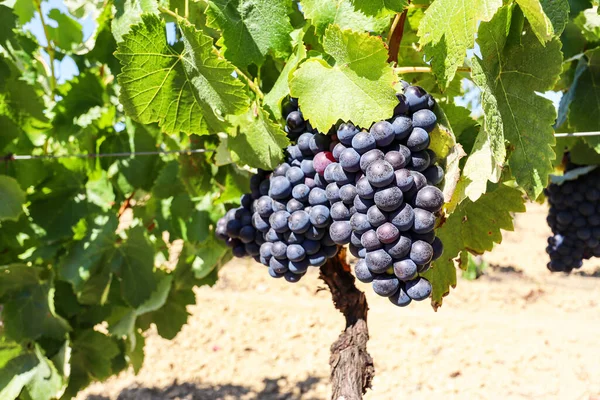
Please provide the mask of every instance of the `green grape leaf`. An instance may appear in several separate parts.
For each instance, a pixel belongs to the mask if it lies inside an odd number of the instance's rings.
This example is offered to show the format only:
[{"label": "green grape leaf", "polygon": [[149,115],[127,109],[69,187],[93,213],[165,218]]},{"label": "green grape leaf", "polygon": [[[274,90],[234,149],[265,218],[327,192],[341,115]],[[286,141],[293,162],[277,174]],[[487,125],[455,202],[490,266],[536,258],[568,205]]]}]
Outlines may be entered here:
[{"label": "green grape leaf", "polygon": [[301,32],[297,32],[295,43],[295,48],[293,54],[288,59],[278,78],[269,92],[264,97],[264,103],[277,118],[280,114],[281,101],[289,94],[289,79],[291,78],[291,74],[296,70],[301,61],[305,59],[307,55],[305,46],[302,41],[303,36]]},{"label": "green grape leaf", "polygon": [[129,308],[125,314],[115,322],[110,324],[109,330],[112,335],[121,336],[131,336],[135,334],[134,329],[137,318],[141,315],[155,311],[161,308],[165,303],[172,286],[173,276],[160,272],[157,275],[159,276],[156,288],[152,293],[148,299],[135,309]]},{"label": "green grape leaf", "polygon": [[234,64],[241,67],[245,67],[251,64],[261,65],[264,61],[267,54],[272,51],[276,58],[286,57],[291,51],[291,39],[290,34],[293,30],[287,14],[288,8],[287,1],[283,0],[208,0],[207,17],[207,26],[222,30],[222,39],[224,50],[223,55]]},{"label": "green grape leaf", "polygon": [[530,24],[533,31],[540,41],[544,43],[560,35],[568,22],[569,10],[569,4],[568,0],[516,0],[516,2],[524,13]]},{"label": "green grape leaf", "polygon": [[9,42],[14,38],[14,34],[13,29],[16,29],[17,16],[18,15],[14,14],[12,9],[4,5],[0,4],[0,43]]},{"label": "green grape leaf", "polygon": [[303,14],[305,18],[311,20],[311,24],[315,26],[317,34],[323,34],[328,26],[334,24],[338,25],[341,29],[350,29],[354,31],[367,31],[379,33],[384,31],[390,25],[390,18],[389,14],[377,15],[377,13],[367,15],[363,12],[356,9],[357,3],[361,3],[364,5],[365,1],[339,0],[301,0]]},{"label": "green grape leaf", "polygon": [[431,60],[431,66],[441,86],[446,88],[453,79],[458,67],[463,65],[467,49],[473,48],[475,35],[479,21],[489,21],[502,5],[502,0],[479,0],[471,1],[459,0],[436,0],[429,6],[418,28],[418,35],[420,39],[420,43],[424,48],[426,57]]},{"label": "green grape leaf", "polygon": [[35,2],[31,0],[9,0],[4,3],[8,6],[13,8],[15,14],[19,17],[19,21],[21,25],[24,25],[32,19],[36,11]]},{"label": "green grape leaf", "polygon": [[296,70],[290,83],[291,95],[299,98],[299,104],[306,119],[310,120],[312,126],[325,133],[340,119],[353,122],[357,125],[367,128],[375,121],[390,118],[397,101],[393,87],[396,80],[393,69],[387,62],[387,51],[384,44],[380,38],[347,30],[342,30],[333,24],[326,31],[323,45],[325,50],[335,61],[333,66],[318,58],[311,58],[306,61]]},{"label": "green grape leaf", "polygon": [[475,139],[472,150],[464,167],[464,176],[469,180],[464,193],[473,201],[477,200],[486,190],[488,180],[494,183],[499,181],[506,157],[506,149],[501,115],[497,101],[493,94],[494,88],[489,87],[487,77],[479,62],[472,62],[472,79],[482,90],[482,105],[484,113],[484,125]]},{"label": "green grape leaf", "polygon": [[8,278],[12,286],[3,290],[5,292],[2,300],[4,307],[2,314],[6,335],[15,340],[19,341],[28,339],[33,340],[43,337],[49,337],[57,339],[63,338],[66,332],[71,329],[68,323],[62,318],[56,314],[54,306],[54,296],[55,290],[50,281],[33,280],[33,267],[28,267],[24,265],[15,265],[11,266],[0,267],[0,275]]},{"label": "green grape leaf", "polygon": [[[71,284],[80,301],[87,305],[89,303],[83,300],[80,296],[89,297],[90,293],[98,290],[103,293],[108,283],[106,279],[95,280],[88,282],[97,275],[103,275],[104,266],[113,255],[118,223],[116,216],[99,215],[94,220],[94,225],[88,228],[88,233],[83,240],[78,241],[70,248],[65,256],[61,260],[58,267],[58,271],[60,279],[67,281]],[[105,282],[104,287],[97,287],[101,282]]]},{"label": "green grape leaf", "polygon": [[87,113],[93,108],[98,107],[103,107],[105,103],[104,95],[105,97],[106,88],[102,83],[99,76],[92,73],[84,72],[70,81],[64,84],[59,87],[59,93],[63,98],[57,105],[55,109],[55,116],[53,120],[53,127],[58,137],[66,141],[70,134],[74,134],[78,132],[81,127],[75,126],[74,121],[78,118]]},{"label": "green grape leaf", "polygon": [[48,13],[48,18],[55,21],[58,25],[57,27],[47,26],[50,39],[61,49],[69,52],[75,45],[79,45],[83,40],[83,33],[81,24],[66,14],[55,8],[53,8]]},{"label": "green grape leaf", "polygon": [[160,199],[165,199],[176,195],[186,190],[179,178],[179,162],[175,160],[169,162],[161,169],[155,182],[152,188],[152,194]]},{"label": "green grape leaf", "polygon": [[2,135],[0,135],[0,149],[3,148],[14,139],[25,134],[38,133],[48,128],[47,122],[48,120],[44,113],[44,105],[34,86],[30,85],[25,80],[18,67],[10,60],[0,54],[0,126],[2,130]]},{"label": "green grape leaf", "polygon": [[596,8],[592,8],[584,10],[574,21],[580,28],[583,35],[587,41],[592,42],[596,42],[600,40],[600,16],[597,12],[600,7]]},{"label": "green grape leaf", "polygon": [[[600,130],[600,119],[598,115],[598,110],[600,110],[600,71],[600,47],[595,49],[586,51],[585,56],[579,59],[573,82],[569,90],[562,98],[559,114],[567,115],[569,131],[576,132],[592,132]],[[586,143],[598,153],[600,153],[600,137],[596,136],[587,136],[582,138]]]},{"label": "green grape leaf", "polygon": [[[491,149],[487,154],[493,154],[498,163],[502,155],[500,143],[507,139],[511,145],[511,153],[509,159],[511,170],[518,183],[526,192],[531,199],[537,198],[547,184],[548,176],[552,171],[552,161],[555,157],[552,147],[555,143],[552,126],[556,118],[556,113],[552,102],[539,96],[536,92],[545,92],[553,87],[561,71],[562,55],[560,51],[560,42],[555,39],[547,43],[545,47],[539,42],[528,24],[524,23],[523,15],[516,12],[511,16],[512,7],[506,6],[490,22],[480,24],[478,40],[483,58],[473,57],[472,62],[479,65],[474,67],[476,82],[484,93],[482,97],[482,103],[485,113],[484,130],[490,138],[482,138],[482,144],[488,142]],[[485,165],[479,165],[491,173],[488,179],[495,180],[496,165],[491,165],[483,156],[478,159]],[[481,192],[481,186],[474,192]],[[482,152],[486,152],[484,145]]]},{"label": "green grape leaf", "polygon": [[26,196],[15,179],[4,175],[0,175],[0,221],[5,220],[12,220],[17,221],[23,212],[23,205],[26,199]]},{"label": "green grape leaf", "polygon": [[212,47],[212,39],[185,22],[179,22],[178,26],[182,34],[181,42],[171,47],[167,42],[165,32],[165,22],[153,14],[142,16],[142,23],[133,26],[130,32],[125,35],[115,54],[122,64],[122,73],[117,77],[121,88],[120,99],[127,114],[143,124],[158,122],[163,131],[171,134],[180,132],[201,134],[225,131],[225,122],[222,117],[227,114],[237,114],[247,109],[247,95],[241,82],[232,76],[233,68],[228,62],[218,57]]},{"label": "green grape leaf", "polygon": [[115,199],[115,194],[111,183],[105,170],[94,173],[86,183],[85,187],[86,189],[86,195],[89,202],[100,207],[105,211],[107,211],[114,205]]},{"label": "green grape leaf", "polygon": [[[105,147],[101,145],[101,151],[106,152],[135,152],[156,151],[158,146],[157,139],[161,137],[158,133],[141,124],[133,123],[127,126],[127,135],[112,136],[113,142]],[[133,156],[130,158],[124,158],[119,160],[119,169],[133,189],[140,188],[150,192],[154,182],[162,166],[162,162],[160,158],[156,157],[139,157]],[[130,147],[130,142],[134,145]]]},{"label": "green grape leaf", "polygon": [[135,374],[138,374],[141,369],[143,365],[144,358],[144,354],[145,338],[140,332],[136,330],[135,333],[135,343],[132,348],[128,348],[126,353],[129,360],[133,368]]},{"label": "green grape leaf", "polygon": [[367,15],[377,15],[387,11],[389,15],[389,13],[399,13],[410,4],[408,0],[351,0],[355,7],[359,10],[363,12]]},{"label": "green grape leaf", "polygon": [[573,18],[577,16],[580,12],[593,7],[593,5],[592,0],[569,0],[571,18]]},{"label": "green grape leaf", "polygon": [[585,141],[579,140],[573,145],[569,147],[569,152],[571,160],[573,163],[581,165],[600,165],[600,154],[590,147]]},{"label": "green grape leaf", "polygon": [[36,342],[35,347],[35,353],[39,361],[38,365],[35,369],[35,373],[25,387],[26,392],[31,400],[46,400],[50,397],[54,397],[61,394],[67,383],[67,379],[57,368],[54,363],[43,355],[41,347]]},{"label": "green grape leaf", "polygon": [[186,308],[187,306],[195,303],[195,297],[194,292],[190,289],[184,289],[180,290],[171,290],[165,304],[159,309],[149,314],[156,326],[159,335],[166,339],[173,339],[181,329],[187,322],[189,314]]},{"label": "green grape leaf", "polygon": [[89,384],[92,380],[106,380],[113,372],[112,361],[121,353],[115,340],[104,334],[94,330],[90,329],[79,332],[72,345],[71,364],[71,372],[67,389],[62,398],[68,398],[75,397],[78,391]]},{"label": "green grape leaf", "polygon": [[202,279],[209,275],[214,269],[220,266],[224,257],[228,252],[227,247],[218,239],[214,235],[210,235],[205,242],[196,247],[196,256],[191,264],[191,268],[195,275],[196,279]]},{"label": "green grape leaf", "polygon": [[441,257],[433,263],[432,268],[422,276],[431,281],[433,288],[432,305],[436,310],[442,303],[442,298],[449,293],[449,288],[456,286],[456,271],[454,261],[462,250],[466,250],[478,254],[492,250],[494,243],[500,243],[502,239],[501,230],[513,230],[512,212],[525,212],[524,200],[519,190],[500,184],[495,189],[484,194],[475,203],[468,199],[464,200],[448,217],[442,226],[436,230],[436,234],[444,244],[444,251]]},{"label": "green grape leaf", "polygon": [[144,231],[144,227],[139,226],[129,230],[127,240],[118,248],[120,265],[120,277],[122,282],[121,286],[123,298],[132,306],[136,308],[145,302],[156,288],[156,282],[154,272],[154,250],[152,245],[146,237]]},{"label": "green grape leaf", "polygon": [[16,399],[19,395],[24,387],[35,375],[40,362],[34,351],[28,350],[16,342],[10,340],[4,335],[0,335],[0,398],[10,400]]},{"label": "green grape leaf", "polygon": [[283,148],[290,144],[289,140],[279,124],[274,123],[266,112],[261,109],[257,109],[256,111],[252,110],[241,116],[235,117],[236,131],[232,133],[228,140],[229,150],[238,157],[242,164],[246,164],[253,167],[272,170],[279,164],[283,157]]},{"label": "green grape leaf", "polygon": [[445,114],[452,128],[457,140],[462,146],[466,153],[470,153],[476,138],[480,130],[480,125],[471,115],[470,111],[466,108],[450,103],[442,105]]},{"label": "green grape leaf", "polygon": [[158,14],[158,2],[155,0],[116,0],[114,3],[116,10],[115,16],[112,20],[111,29],[113,35],[116,41],[120,42],[124,40],[124,36],[131,31],[133,25],[142,22],[142,14]]},{"label": "green grape leaf", "polygon": [[460,160],[467,155],[461,145],[457,143],[453,129],[445,113],[445,109],[442,109],[438,103],[434,110],[437,117],[438,123],[435,129],[430,134],[431,141],[429,147],[436,155],[438,162],[443,168],[445,172],[444,180],[440,187],[444,195],[445,202],[448,203],[452,198],[456,189],[457,184],[460,178]]}]

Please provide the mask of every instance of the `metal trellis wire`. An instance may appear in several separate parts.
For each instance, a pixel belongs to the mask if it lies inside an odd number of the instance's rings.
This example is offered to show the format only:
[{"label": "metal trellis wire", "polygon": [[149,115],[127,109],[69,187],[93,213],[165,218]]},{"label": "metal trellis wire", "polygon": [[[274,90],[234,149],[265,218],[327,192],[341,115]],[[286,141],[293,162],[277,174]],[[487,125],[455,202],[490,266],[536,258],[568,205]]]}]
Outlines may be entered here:
[{"label": "metal trellis wire", "polygon": [[[14,161],[23,160],[46,159],[54,159],[77,158],[85,159],[86,158],[107,158],[112,157],[119,158],[156,155],[187,154],[194,154],[212,152],[217,150],[201,149],[187,149],[185,150],[161,151],[122,152],[112,153],[69,154],[53,154],[31,155],[19,155],[10,153],[0,158],[0,161]],[[577,137],[587,137],[600,136],[600,131],[592,132],[558,133],[553,134],[556,138]]]},{"label": "metal trellis wire", "polygon": [[77,158],[85,159],[86,158],[106,158],[111,157],[118,158],[142,156],[159,155],[182,154],[192,154],[212,152],[216,150],[202,149],[187,149],[185,150],[161,151],[122,152],[114,153],[101,153],[79,154],[53,154],[31,155],[19,155],[10,153],[0,159],[0,160],[8,161],[42,159],[54,159]]}]

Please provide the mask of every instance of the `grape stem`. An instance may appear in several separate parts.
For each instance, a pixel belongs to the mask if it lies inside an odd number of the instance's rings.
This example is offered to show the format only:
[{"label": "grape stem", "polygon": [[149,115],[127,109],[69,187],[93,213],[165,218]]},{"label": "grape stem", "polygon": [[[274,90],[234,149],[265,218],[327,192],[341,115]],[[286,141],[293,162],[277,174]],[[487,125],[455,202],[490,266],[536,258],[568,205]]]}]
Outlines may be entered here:
[{"label": "grape stem", "polygon": [[36,0],[35,3],[36,8],[40,16],[40,20],[43,28],[44,33],[47,43],[45,49],[49,57],[49,69],[51,74],[50,81],[50,87],[52,96],[56,90],[57,82],[54,64],[55,56],[55,50],[52,42],[50,36],[48,28],[45,22],[44,15],[41,6],[41,0]]},{"label": "grape stem", "polygon": [[[238,68],[234,66],[234,70],[237,76],[244,78],[247,83],[249,87],[258,97],[262,99],[264,98],[264,94],[255,82]],[[164,7],[158,7],[159,11],[170,16],[174,18],[180,22],[184,21],[188,23],[187,19],[168,9]],[[222,55],[217,47],[213,45],[213,50],[219,58],[226,59]],[[186,3],[186,16],[188,11],[187,6],[187,0]]]},{"label": "grape stem", "polygon": [[[402,67],[397,67],[394,69],[397,74],[420,73],[432,73],[432,69],[431,67],[409,66],[404,66]],[[457,70],[459,72],[471,72],[471,68],[469,67],[458,67]]]},{"label": "grape stem", "polygon": [[369,338],[367,322],[368,305],[364,293],[355,286],[355,279],[346,260],[346,250],[342,247],[336,257],[330,259],[320,269],[320,277],[329,287],[335,307],[344,315],[346,322],[346,328],[332,345],[330,359],[332,394],[332,399],[361,400],[362,396],[371,385],[374,374],[373,360],[367,351],[366,345]]},{"label": "grape stem", "polygon": [[388,62],[392,62],[396,65],[398,61],[398,56],[400,45],[402,40],[405,23],[407,16],[408,9],[405,9],[402,13],[398,13],[395,17],[391,26],[390,31],[388,35]]}]

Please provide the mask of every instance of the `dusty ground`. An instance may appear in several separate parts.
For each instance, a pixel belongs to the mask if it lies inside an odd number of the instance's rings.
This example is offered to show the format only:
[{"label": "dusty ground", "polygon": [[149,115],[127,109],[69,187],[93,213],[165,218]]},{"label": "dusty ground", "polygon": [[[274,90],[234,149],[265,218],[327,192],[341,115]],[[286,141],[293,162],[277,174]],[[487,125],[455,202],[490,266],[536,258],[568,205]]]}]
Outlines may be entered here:
[{"label": "dusty ground", "polygon": [[[506,233],[504,242],[485,258],[493,267],[477,281],[461,280],[436,314],[425,301],[400,310],[373,293],[367,285],[361,285],[369,300],[370,352],[375,361],[376,379],[365,399],[573,399],[598,400],[600,396],[600,260],[588,262],[582,270],[569,276],[552,275],[545,269],[546,257],[544,250],[548,233],[544,207],[531,205],[528,213],[517,218],[515,233]],[[147,336],[147,356],[140,374],[125,373],[102,384],[95,384],[79,396],[80,400],[121,399],[194,399],[326,399],[328,395],[328,365],[329,347],[343,328],[343,318],[334,309],[327,291],[316,291],[322,286],[315,269],[295,285],[271,278],[255,263],[234,262],[223,269],[221,279],[215,288],[202,288],[197,291],[198,304],[190,308],[191,316],[188,324],[172,343],[151,332]]]}]

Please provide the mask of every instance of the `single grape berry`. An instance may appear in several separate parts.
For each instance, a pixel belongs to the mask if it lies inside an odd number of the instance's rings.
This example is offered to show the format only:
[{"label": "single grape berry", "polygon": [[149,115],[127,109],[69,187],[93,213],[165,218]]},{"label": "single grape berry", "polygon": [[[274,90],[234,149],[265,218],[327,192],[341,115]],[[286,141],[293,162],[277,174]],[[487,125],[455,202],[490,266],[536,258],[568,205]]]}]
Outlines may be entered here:
[{"label": "single grape berry", "polygon": [[329,208],[323,205],[317,205],[312,207],[310,211],[310,223],[314,226],[318,228],[323,228],[329,225],[330,219],[330,212]]},{"label": "single grape berry", "polygon": [[375,194],[375,190],[371,184],[369,182],[366,176],[363,176],[358,180],[356,184],[357,194],[361,197],[365,199],[373,199]]},{"label": "single grape berry", "polygon": [[429,146],[430,140],[429,134],[423,129],[418,127],[414,128],[408,137],[406,144],[409,149],[413,152],[424,150]]},{"label": "single grape berry", "polygon": [[412,300],[406,293],[404,285],[400,284],[400,286],[396,293],[389,297],[390,302],[395,305],[400,307],[404,307],[410,304]]},{"label": "single grape berry", "polygon": [[415,200],[415,206],[432,212],[436,212],[440,210],[444,203],[444,198],[443,194],[440,189],[433,186],[426,186],[417,192]]},{"label": "single grape berry", "polygon": [[349,221],[334,221],[331,225],[329,231],[332,240],[337,244],[343,245],[349,243],[352,230],[351,226]]},{"label": "single grape berry", "polygon": [[344,145],[348,146],[352,146],[352,140],[357,133],[359,132],[353,124],[349,122],[350,123],[342,123],[339,127],[337,133],[338,140]]},{"label": "single grape berry", "polygon": [[413,171],[422,172],[426,170],[430,165],[430,161],[429,154],[425,151],[418,151],[412,153],[411,163],[411,167]]},{"label": "single grape berry", "polygon": [[367,218],[370,224],[375,228],[380,226],[388,221],[388,217],[387,213],[382,212],[376,205],[372,205],[367,211]]},{"label": "single grape berry", "polygon": [[354,198],[353,205],[356,210],[356,212],[363,213],[367,213],[370,207],[374,206],[374,201],[370,199],[364,199],[357,195],[356,196],[357,193],[355,189],[354,194]]},{"label": "single grape berry", "polygon": [[384,244],[388,244],[392,243],[398,239],[400,232],[397,227],[395,227],[392,223],[387,222],[382,225],[378,227],[376,231],[378,239]]},{"label": "single grape berry", "polygon": [[357,195],[357,191],[355,186],[351,184],[346,184],[339,189],[339,196],[341,200],[342,201],[346,204],[353,204],[354,200]]},{"label": "single grape berry", "polygon": [[414,208],[414,219],[413,228],[412,228],[415,233],[422,234],[429,232],[433,230],[435,226],[435,216],[431,212],[418,208]]},{"label": "single grape berry", "polygon": [[418,241],[413,242],[411,248],[409,258],[415,262],[415,264],[421,265],[430,262],[433,256],[433,249],[430,244],[420,240],[416,240]]},{"label": "single grape berry", "polygon": [[418,272],[418,268],[414,261],[409,258],[407,258],[397,261],[393,265],[394,273],[399,280],[404,281],[412,280],[416,277]]},{"label": "single grape berry", "polygon": [[369,224],[368,219],[366,214],[356,213],[351,216],[350,220],[350,224],[353,230],[358,233],[362,234],[368,230],[372,229],[372,226]]},{"label": "single grape berry", "polygon": [[331,206],[330,213],[331,217],[334,221],[338,221],[349,220],[351,216],[350,212],[348,208],[343,202],[339,201],[338,201]]},{"label": "single grape berry", "polygon": [[288,221],[288,226],[291,231],[295,233],[304,233],[309,229],[310,225],[310,218],[308,213],[303,210],[299,210],[294,212],[289,216]]},{"label": "single grape berry", "polygon": [[370,252],[381,248],[382,244],[378,238],[378,236],[375,230],[371,229],[362,234],[360,238],[360,245]]},{"label": "single grape berry", "polygon": [[275,199],[284,199],[291,194],[292,186],[290,182],[286,177],[282,176],[276,176],[270,180],[270,187],[269,196]]},{"label": "single grape berry", "polygon": [[341,152],[339,159],[339,163],[344,170],[351,172],[356,172],[360,170],[360,165],[361,155],[357,151],[352,148],[348,148]]},{"label": "single grape berry", "polygon": [[381,121],[376,123],[371,127],[370,132],[373,136],[375,140],[377,146],[384,147],[392,143],[395,138],[394,130],[392,124],[387,121]]},{"label": "single grape berry", "polygon": [[364,283],[369,283],[373,282],[374,276],[368,268],[364,259],[361,259],[356,263],[355,268],[355,275],[358,280]]},{"label": "single grape berry", "polygon": [[412,117],[412,121],[413,127],[418,127],[423,129],[429,133],[433,130],[437,122],[437,118],[435,114],[431,110],[427,109],[423,109],[415,112]]},{"label": "single grape berry", "polygon": [[361,131],[353,137],[352,142],[352,146],[358,153],[363,154],[368,151],[374,149],[376,145],[375,139],[372,134],[366,131]]},{"label": "single grape berry", "polygon": [[365,259],[367,266],[371,272],[378,274],[384,273],[392,264],[392,258],[383,248],[378,250],[372,251],[367,252]]},{"label": "single grape berry", "polygon": [[384,160],[385,155],[384,154],[381,150],[377,149],[373,149],[368,151],[361,156],[360,161],[360,168],[364,173],[372,163],[378,160]]},{"label": "single grape berry", "polygon": [[306,123],[301,112],[299,111],[291,111],[286,118],[286,124],[288,128],[289,128],[291,132],[300,132],[306,127]]},{"label": "single grape berry", "polygon": [[395,135],[395,140],[403,140],[409,136],[413,128],[412,123],[412,118],[405,116],[397,116],[392,123],[392,127]]},{"label": "single grape berry", "polygon": [[403,199],[403,193],[397,186],[393,186],[379,191],[375,193],[374,198],[375,203],[381,210],[385,212],[389,212],[393,211],[397,209],[402,205]]},{"label": "single grape berry", "polygon": [[410,237],[404,234],[400,236],[395,242],[385,245],[385,250],[392,258],[396,260],[401,259],[408,255],[411,249],[412,245],[412,241]]},{"label": "single grape berry", "polygon": [[422,88],[418,86],[410,86],[405,89],[404,94],[406,98],[409,105],[409,111],[413,113],[417,111],[428,107],[428,103],[429,97],[426,91]]},{"label": "single grape berry", "polygon": [[431,284],[427,279],[423,278],[418,278],[413,280],[406,282],[406,292],[409,297],[414,300],[419,301],[423,300],[427,298],[431,295],[432,288]]},{"label": "single grape berry", "polygon": [[386,161],[392,166],[394,170],[398,170],[405,167],[408,163],[407,163],[403,153],[402,153],[398,151],[388,151],[385,155],[385,161]]},{"label": "single grape berry", "polygon": [[393,295],[400,287],[400,283],[395,275],[380,275],[373,278],[372,286],[375,293],[381,296],[385,297],[389,297]]},{"label": "single grape berry", "polygon": [[290,213],[286,211],[277,211],[272,214],[269,218],[269,222],[271,226],[276,232],[281,233],[287,232],[289,228],[288,225],[288,220]]},{"label": "single grape berry", "polygon": [[366,171],[365,175],[372,186],[380,188],[389,185],[395,178],[394,174],[394,170],[391,164],[384,160],[377,160],[370,164]]},{"label": "single grape berry", "polygon": [[313,165],[315,170],[318,175],[323,175],[325,170],[331,163],[335,162],[335,160],[332,153],[328,151],[323,151],[323,152],[316,154],[313,159]]}]

